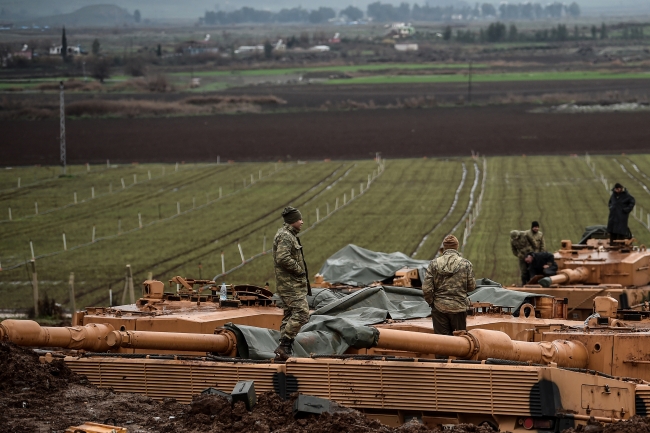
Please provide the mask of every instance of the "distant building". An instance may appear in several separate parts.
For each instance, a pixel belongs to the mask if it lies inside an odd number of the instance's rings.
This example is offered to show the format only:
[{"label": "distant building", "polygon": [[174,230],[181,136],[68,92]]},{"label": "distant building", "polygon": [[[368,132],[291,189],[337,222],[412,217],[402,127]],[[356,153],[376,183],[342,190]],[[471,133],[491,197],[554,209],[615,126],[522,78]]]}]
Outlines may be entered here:
[{"label": "distant building", "polygon": [[388,26],[389,30],[388,35],[396,39],[402,38],[406,38],[415,35],[415,28],[409,23],[394,23]]},{"label": "distant building", "polygon": [[234,52],[236,54],[247,54],[252,53],[263,52],[264,50],[264,46],[262,45],[256,45],[254,46],[241,46],[237,48]]},{"label": "distant building", "polygon": [[330,51],[330,47],[326,45],[319,45],[309,48],[309,51],[322,52],[326,52]]},{"label": "distant building", "polygon": [[[82,52],[80,46],[68,46],[67,49],[67,55],[72,56],[77,56],[82,54]],[[61,55],[62,47],[63,46],[51,46],[49,52],[50,55]]]},{"label": "distant building", "polygon": [[400,44],[395,44],[394,46],[396,50],[401,52],[414,51],[418,51],[419,48],[417,43],[402,43]]}]

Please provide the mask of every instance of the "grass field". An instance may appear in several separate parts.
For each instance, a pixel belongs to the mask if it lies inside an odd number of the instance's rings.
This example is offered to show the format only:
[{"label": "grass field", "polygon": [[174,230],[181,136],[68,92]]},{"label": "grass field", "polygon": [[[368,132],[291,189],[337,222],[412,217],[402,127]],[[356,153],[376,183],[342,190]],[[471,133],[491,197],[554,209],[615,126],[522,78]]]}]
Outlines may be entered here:
[{"label": "grass field", "polygon": [[[382,173],[374,160],[295,163],[244,163],[200,165],[147,164],[115,166],[72,166],[67,177],[56,177],[58,167],[23,167],[0,170],[0,294],[0,308],[27,308],[32,304],[30,278],[26,263],[31,258],[30,239],[34,247],[40,292],[68,305],[68,275],[74,271],[78,305],[108,305],[108,288],[120,299],[126,263],[132,266],[137,285],[150,274],[164,282],[175,275],[209,278],[221,273],[221,251],[229,270],[241,263],[238,242],[247,259],[270,248],[284,206],[291,204],[302,209],[305,222],[302,238],[311,277],[320,269],[325,259],[350,242],[377,251],[401,251],[421,259],[432,258],[445,234],[453,231],[461,240],[470,199],[475,203],[483,192],[481,211],[464,248],[465,255],[474,263],[476,277],[488,277],[509,285],[517,280],[517,263],[509,248],[509,230],[529,228],[531,220],[539,220],[550,251],[556,249],[562,239],[578,240],[585,226],[606,223],[608,192],[599,178],[601,174],[611,183],[622,182],[636,198],[645,224],[650,206],[650,174],[650,155],[592,156],[593,171],[584,156],[488,157],[484,192],[482,191],[483,161],[470,158],[387,160]],[[229,283],[274,284],[271,256],[262,255],[224,278]],[[639,243],[650,244],[650,231],[631,216],[630,227]],[[63,232],[66,236],[67,251],[63,251]],[[97,234],[92,242],[93,225]],[[12,221],[7,218],[11,206]]]},{"label": "grass field", "polygon": [[[477,73],[472,75],[472,82],[503,82],[526,81],[552,81],[575,80],[601,80],[624,79],[650,79],[650,72],[628,72],[622,73],[587,71],[572,71],[554,72],[546,71],[544,72],[523,72],[501,73]],[[446,83],[467,82],[469,76],[465,74],[441,75],[406,75],[402,76],[382,75],[327,80],[326,84],[342,85],[347,84],[402,84],[425,83]]]}]

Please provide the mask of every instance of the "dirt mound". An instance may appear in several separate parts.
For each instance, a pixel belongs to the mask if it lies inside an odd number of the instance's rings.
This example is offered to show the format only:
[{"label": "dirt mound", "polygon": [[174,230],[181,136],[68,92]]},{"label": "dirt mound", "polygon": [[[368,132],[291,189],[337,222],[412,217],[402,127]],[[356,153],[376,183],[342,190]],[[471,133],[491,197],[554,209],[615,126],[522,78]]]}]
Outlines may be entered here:
[{"label": "dirt mound", "polygon": [[[109,389],[99,389],[88,382],[86,378],[73,372],[60,360],[41,364],[37,355],[31,350],[0,342],[0,424],[5,432],[60,432],[71,426],[81,425],[85,422],[96,422],[127,427],[129,431],[175,433],[229,432],[326,433],[352,432],[413,433],[434,431],[414,420],[396,428],[388,427],[375,420],[369,420],[358,411],[342,408],[338,412],[294,418],[293,407],[297,394],[286,400],[271,392],[259,395],[256,406],[249,412],[242,401],[232,405],[223,397],[212,395],[196,395],[190,405],[179,404],[173,399],[165,399],[161,402],[142,395],[124,393],[118,394]],[[650,418],[635,417],[629,421],[604,426],[594,423],[565,431],[569,433],[650,433]],[[460,424],[444,433],[494,433],[490,427]]]}]

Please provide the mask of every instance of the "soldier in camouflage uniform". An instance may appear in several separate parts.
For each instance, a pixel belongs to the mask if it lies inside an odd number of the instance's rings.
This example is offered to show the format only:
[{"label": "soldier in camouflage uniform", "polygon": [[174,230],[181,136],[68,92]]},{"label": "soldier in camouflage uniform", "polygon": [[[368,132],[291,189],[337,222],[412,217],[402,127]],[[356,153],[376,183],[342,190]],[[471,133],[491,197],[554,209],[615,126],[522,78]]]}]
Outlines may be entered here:
[{"label": "soldier in camouflage uniform", "polygon": [[527,231],[512,230],[510,233],[510,240],[512,252],[518,259],[521,279],[521,284],[524,285],[529,281],[528,269],[528,265],[525,261],[526,255],[530,252],[532,252],[532,248],[526,236]]},{"label": "soldier in camouflage uniform", "polygon": [[433,325],[435,334],[453,335],[453,331],[466,330],[467,309],[470,305],[467,293],[477,289],[471,262],[463,258],[457,250],[459,245],[457,238],[451,234],[444,239],[443,246],[444,251],[440,256],[431,261],[427,269],[422,288],[425,300],[431,307]]},{"label": "soldier in camouflage uniform", "polygon": [[543,234],[539,229],[539,224],[537,221],[533,221],[531,225],[531,229],[525,232],[526,233],[526,237],[532,249],[532,252],[546,252],[545,246],[545,242]]},{"label": "soldier in camouflage uniform", "polygon": [[275,349],[276,359],[285,360],[292,356],[292,344],[301,327],[309,321],[309,308],[306,296],[311,294],[307,269],[303,254],[302,246],[297,236],[303,224],[302,217],[298,209],[287,207],[282,214],[284,223],[275,236],[273,244],[273,254],[277,293],[280,297],[284,305],[284,315],[280,329],[281,336],[280,345]]}]

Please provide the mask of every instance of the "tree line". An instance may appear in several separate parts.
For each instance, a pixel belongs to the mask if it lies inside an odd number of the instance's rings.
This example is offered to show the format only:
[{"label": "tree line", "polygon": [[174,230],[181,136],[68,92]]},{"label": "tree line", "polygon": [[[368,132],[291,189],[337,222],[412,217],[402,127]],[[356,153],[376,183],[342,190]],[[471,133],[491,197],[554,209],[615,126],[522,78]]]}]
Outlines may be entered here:
[{"label": "tree line", "polygon": [[580,6],[575,2],[568,4],[557,2],[543,5],[539,3],[525,3],[513,4],[503,3],[496,7],[490,3],[476,4],[472,6],[436,6],[413,4],[403,2],[398,6],[378,1],[368,5],[365,12],[354,6],[349,6],[337,13],[333,8],[325,7],[309,10],[300,7],[285,9],[275,12],[245,7],[229,12],[221,11],[206,11],[200,21],[208,25],[250,23],[284,23],[297,22],[318,24],[327,22],[337,16],[348,21],[358,21],[367,18],[379,22],[402,21],[447,21],[460,19],[465,20],[481,18],[497,18],[506,20],[525,19],[529,20],[558,19],[566,16],[576,18],[580,16]]}]

